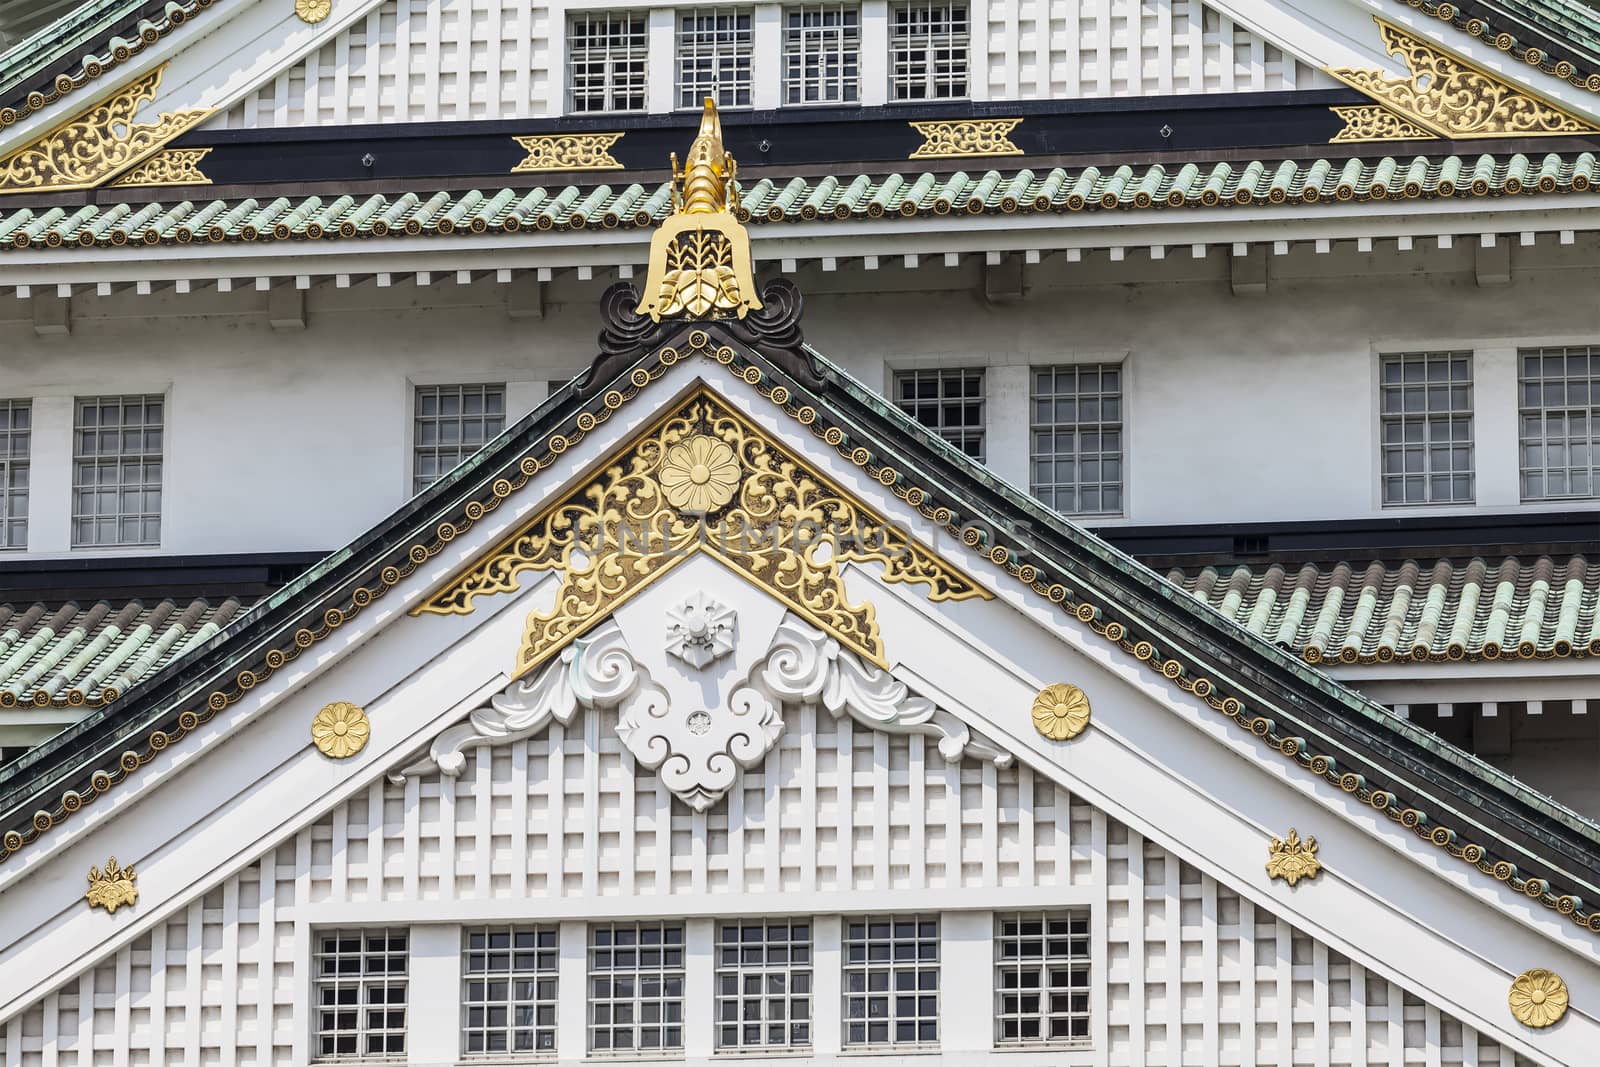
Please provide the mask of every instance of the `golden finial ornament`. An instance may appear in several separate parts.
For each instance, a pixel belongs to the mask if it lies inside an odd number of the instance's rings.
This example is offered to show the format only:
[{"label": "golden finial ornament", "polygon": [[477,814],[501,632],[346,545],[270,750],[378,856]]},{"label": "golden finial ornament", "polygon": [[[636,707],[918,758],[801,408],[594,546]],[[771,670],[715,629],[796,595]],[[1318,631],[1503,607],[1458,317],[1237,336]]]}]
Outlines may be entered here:
[{"label": "golden finial ornament", "polygon": [[1302,841],[1295,828],[1291,828],[1286,838],[1272,837],[1269,846],[1269,859],[1265,865],[1270,879],[1284,879],[1293,887],[1303,878],[1309,880],[1313,879],[1321,872],[1321,864],[1317,857],[1318,847],[1315,837],[1309,836]]},{"label": "golden finial ornament", "polygon": [[1512,981],[1508,995],[1508,1006],[1518,1022],[1531,1028],[1540,1029],[1553,1025],[1563,1017],[1569,1005],[1569,992],[1563,978],[1548,969],[1536,968],[1524,972]]},{"label": "golden finial ornament", "polygon": [[1044,736],[1053,740],[1067,740],[1075,737],[1086,729],[1090,721],[1091,709],[1087,695],[1077,686],[1066,683],[1054,683],[1041,690],[1032,705],[1032,716],[1035,727]]},{"label": "golden finial ornament", "polygon": [[92,865],[87,877],[89,888],[85,895],[90,908],[101,907],[113,915],[120,906],[131,906],[137,902],[139,893],[136,883],[137,876],[132,864],[121,868],[114,856],[108,860],[104,871]]},{"label": "golden finial ornament", "polygon": [[736,216],[739,206],[736,160],[724,148],[720,121],[713,98],[707,97],[699,129],[681,169],[676,153],[671,154],[673,211],[652,237],[648,274],[637,313],[658,321],[676,316],[691,319],[742,317],[762,306],[756,292],[748,234]]},{"label": "golden finial ornament", "polygon": [[370,736],[371,729],[369,720],[361,708],[349,702],[335,702],[327,705],[318,712],[311,725],[311,736],[315,745],[323,754],[335,759],[343,759],[353,756],[364,747]]}]

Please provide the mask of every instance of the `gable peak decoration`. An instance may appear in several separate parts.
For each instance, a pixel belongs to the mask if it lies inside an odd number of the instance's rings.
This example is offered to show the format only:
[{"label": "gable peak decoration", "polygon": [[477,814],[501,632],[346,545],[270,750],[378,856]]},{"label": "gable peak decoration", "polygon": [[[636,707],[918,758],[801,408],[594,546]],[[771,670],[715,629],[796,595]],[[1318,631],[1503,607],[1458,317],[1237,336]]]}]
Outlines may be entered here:
[{"label": "gable peak decoration", "polygon": [[1375,16],[1385,52],[1402,60],[1408,72],[1399,78],[1379,69],[1327,68],[1328,74],[1377,101],[1383,108],[1332,108],[1347,125],[1331,139],[1336,142],[1405,139],[1429,135],[1459,139],[1516,136],[1559,136],[1600,132],[1600,128]]},{"label": "gable peak decoration", "polygon": [[635,313],[658,323],[665,319],[744,318],[749,311],[763,308],[754,280],[748,233],[738,219],[737,161],[724,147],[720,121],[713,98],[707,97],[698,133],[680,170],[676,153],[671,154],[673,211],[652,238],[647,281]]}]

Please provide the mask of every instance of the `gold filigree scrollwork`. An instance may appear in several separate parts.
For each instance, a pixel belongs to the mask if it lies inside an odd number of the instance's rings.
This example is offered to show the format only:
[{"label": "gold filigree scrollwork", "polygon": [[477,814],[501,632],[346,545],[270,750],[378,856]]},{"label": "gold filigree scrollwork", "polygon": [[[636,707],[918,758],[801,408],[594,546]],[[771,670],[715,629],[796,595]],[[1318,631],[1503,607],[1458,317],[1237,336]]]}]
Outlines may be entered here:
[{"label": "gold filigree scrollwork", "polygon": [[513,138],[527,153],[526,157],[512,168],[512,173],[591,170],[622,169],[623,165],[611,155],[610,149],[623,138],[624,132],[611,133],[584,133],[549,135],[518,135]]},{"label": "gold filigree scrollwork", "polygon": [[652,237],[648,273],[637,313],[658,322],[667,317],[703,318],[738,317],[763,307],[756,292],[748,234],[736,216],[739,206],[736,159],[724,149],[720,122],[713,99],[707,97],[698,134],[681,169],[675,152],[670,156],[673,174],[673,211]]},{"label": "gold filigree scrollwork", "polygon": [[200,162],[214,150],[210,147],[165,149],[128,171],[111,183],[112,187],[208,185],[212,183],[199,167]]},{"label": "gold filigree scrollwork", "polygon": [[1010,140],[1010,135],[1024,119],[1018,118],[1002,119],[953,120],[909,122],[924,138],[924,143],[911,153],[908,158],[951,158],[1008,155],[1022,155],[1023,151]]},{"label": "gold filigree scrollwork", "polygon": [[89,884],[85,897],[90,907],[101,907],[113,915],[120,906],[131,906],[137,902],[139,893],[136,883],[137,877],[132,864],[122,868],[114,856],[109,859],[104,871],[92,865],[87,877]]},{"label": "gold filigree scrollwork", "polygon": [[[1328,73],[1404,117],[1440,136],[1459,138],[1560,135],[1600,132],[1599,127],[1430,45],[1382,19],[1376,19],[1386,52],[1403,60],[1409,75],[1397,78],[1384,71],[1329,67]],[[1356,140],[1342,132],[1335,140]]]},{"label": "gold filigree scrollwork", "polygon": [[1381,105],[1367,105],[1333,107],[1329,109],[1344,122],[1343,128],[1330,139],[1330,143],[1358,143],[1400,140],[1430,140],[1436,138],[1433,132],[1410,121]]},{"label": "gold filigree scrollwork", "polygon": [[412,613],[469,614],[477,597],[515,591],[525,572],[560,570],[563,578],[552,609],[529,615],[514,671],[522,677],[682,561],[701,551],[714,557],[871,662],[887,664],[873,606],[848,602],[840,566],[847,561],[882,565],[884,581],[921,584],[934,601],[990,597],[975,581],[912,539],[907,531],[809,468],[710,394],[701,390],[619,454],[602,463],[597,478],[573,491],[430,597]]},{"label": "gold filigree scrollwork", "polygon": [[1265,865],[1270,879],[1285,879],[1292,888],[1303,878],[1311,881],[1321,872],[1321,865],[1317,855],[1318,845],[1315,837],[1309,836],[1302,841],[1295,829],[1291,828],[1286,838],[1272,837],[1269,846],[1269,859]]},{"label": "gold filigree scrollwork", "polygon": [[0,161],[0,194],[45,190],[67,190],[93,187],[142,162],[180,134],[207,118],[215,109],[205,108],[160,113],[154,123],[136,124],[132,118],[142,105],[155,97],[165,69],[165,64],[134,81],[110,97],[86,109],[35,142],[11,153]]}]

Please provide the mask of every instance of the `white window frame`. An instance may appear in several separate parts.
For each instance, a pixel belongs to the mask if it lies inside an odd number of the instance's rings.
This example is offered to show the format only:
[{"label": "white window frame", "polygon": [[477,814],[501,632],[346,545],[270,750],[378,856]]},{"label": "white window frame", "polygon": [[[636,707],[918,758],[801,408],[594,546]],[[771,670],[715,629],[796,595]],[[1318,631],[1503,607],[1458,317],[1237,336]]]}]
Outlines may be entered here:
[{"label": "white window frame", "polygon": [[[747,109],[755,105],[755,9],[748,6],[701,6],[679,8],[674,13],[675,65],[675,105],[678,109],[699,110],[707,96],[714,98],[719,108],[724,110]],[[709,81],[691,76],[690,67],[707,64],[712,75]],[[725,84],[721,78],[727,64],[732,66],[732,81]]]},{"label": "white window frame", "polygon": [[[1379,498],[1382,508],[1441,507],[1471,507],[1477,498],[1475,428],[1474,353],[1467,348],[1434,349],[1379,352],[1377,368],[1377,406]],[[1422,499],[1391,499],[1389,479],[1422,477]],[[1468,481],[1466,497],[1435,497],[1433,488],[1436,477],[1451,478],[1464,475]],[[1468,466],[1435,471],[1433,458],[1437,449],[1453,450],[1465,446]],[[1464,385],[1466,403],[1460,408],[1447,401],[1444,406],[1435,406],[1433,393],[1442,387],[1447,394]],[[1403,458],[1407,452],[1420,453],[1422,463],[1417,471],[1406,470]],[[1420,379],[1406,382],[1404,366],[1422,366]],[[1401,366],[1401,380],[1393,383],[1386,381],[1390,365]],[[1447,370],[1443,378],[1430,378],[1434,363],[1445,362]],[[1422,397],[1422,405],[1418,410],[1405,411],[1408,396]],[[1390,472],[1390,456],[1397,452],[1402,456],[1401,471]],[[1458,362],[1465,363],[1465,377],[1455,378],[1453,366]],[[1442,422],[1451,436],[1441,441],[1434,439]],[[1405,439],[1410,426],[1419,428],[1420,438],[1415,441]],[[1390,443],[1391,428],[1398,428],[1401,440]],[[1455,436],[1458,425],[1466,428],[1463,436]],[[1398,405],[1392,403],[1391,396],[1398,397]]]},{"label": "white window frame", "polygon": [[0,399],[0,552],[26,550],[28,546],[33,410],[31,398]]},{"label": "white window frame", "polygon": [[[420,383],[412,385],[411,458],[410,496],[422,492],[503,431],[507,423],[507,387],[505,383]],[[452,397],[459,401],[458,410],[451,417],[437,411],[424,415],[424,401],[429,396],[441,403]],[[453,426],[455,440],[447,444],[442,441],[443,433],[436,433],[432,441],[424,444],[425,426],[432,426],[437,432]],[[475,415],[466,415],[465,408],[470,395],[482,400],[481,410]],[[432,459],[437,465],[431,477],[420,472],[424,459]],[[488,410],[492,398],[498,398],[499,409],[497,415]],[[482,439],[470,442],[469,437]]]},{"label": "white window frame", "polygon": [[894,102],[917,102],[968,99],[971,94],[972,70],[972,9],[967,0],[898,0],[889,6],[889,99]]},{"label": "white window frame", "polygon": [[[940,990],[942,983],[942,914],[934,912],[921,914],[845,916],[841,946],[842,983],[841,1032],[843,1047],[848,1051],[938,1047],[939,1038]],[[909,1021],[917,1033],[910,1037],[901,1037],[899,1009],[907,998],[915,1001]],[[883,1040],[873,1040],[871,1025],[881,1020],[885,1027]],[[888,927],[887,943],[875,934],[879,926]],[[875,1001],[883,1001],[884,1014],[874,1014]],[[922,954],[925,945],[934,947],[931,960]],[[909,943],[911,951],[903,954],[901,948]],[[883,942],[883,954],[876,948]]]},{"label": "white window frame", "polygon": [[[346,927],[314,930],[312,934],[312,1059],[317,1062],[400,1062],[407,1057],[410,989],[410,930],[404,927]],[[352,1034],[360,1047],[354,1052],[323,1052],[323,1041],[330,1031],[324,1027],[322,993],[328,989],[353,988],[358,996],[355,1003],[356,1025],[353,1029],[334,1027],[333,1036]],[[370,1026],[368,991],[378,989],[389,990],[396,985],[400,990],[398,1027],[386,1018],[381,1026]],[[329,954],[325,949],[329,939],[337,941],[358,937],[360,944],[354,955],[358,967],[353,974],[324,976],[324,964],[351,958],[342,948]],[[367,1041],[374,1037],[398,1038],[398,1046],[376,1054],[367,1050]],[[388,966],[379,971],[367,972],[367,960],[372,959],[391,961],[398,958],[402,968],[397,972]],[[373,951],[371,938],[381,938],[385,942],[383,950]],[[395,950],[390,940],[395,937],[402,938],[403,948]],[[386,998],[380,1011],[391,1011],[392,1003]]]},{"label": "white window frame", "polygon": [[[891,374],[891,402],[925,428],[943,439],[959,451],[981,463],[988,461],[988,391],[989,369],[984,364],[895,368]],[[965,402],[977,403],[977,420],[971,424],[946,422],[947,405],[963,406]],[[907,399],[902,396],[902,384],[915,384],[930,381],[937,383],[937,392],[934,398],[914,397]],[[956,381],[976,381],[976,394],[947,394],[947,386]],[[934,413],[933,421],[926,421],[920,416],[929,409]],[[976,441],[976,452],[970,451],[965,444]]]},{"label": "white window frame", "polygon": [[[566,110],[569,114],[584,115],[646,112],[649,108],[649,67],[650,37],[647,13],[643,9],[624,8],[613,10],[583,10],[566,13]],[[587,85],[580,87],[577,72],[580,64],[602,64],[598,87]],[[600,106],[579,106],[581,102],[592,102],[597,96]],[[636,62],[639,66],[636,73],[628,68]],[[580,29],[587,29],[591,32],[580,37]]]},{"label": "white window frame", "polygon": [[[1088,907],[1045,911],[998,911],[994,914],[995,1002],[995,1044],[998,1049],[1087,1048],[1092,1042],[1093,1010],[1092,914]],[[1080,1022],[1082,1033],[1059,1038],[1048,1032],[1057,1021],[1065,1022],[1070,1029]],[[1014,1022],[1019,1032],[1028,1022],[1039,1026],[1037,1035],[1006,1035],[1007,1024]],[[1027,946],[1037,941],[1040,951],[1036,956],[1028,954]],[[1039,934],[1029,934],[1025,924],[1038,924]],[[1028,996],[1037,996],[1038,1003],[1030,1009],[1026,1004]],[[1056,995],[1069,998],[1064,1009],[1055,999]],[[1063,985],[1055,980],[1062,972],[1068,977]],[[1081,997],[1081,1008],[1073,1001]]]},{"label": "white window frame", "polygon": [[[162,393],[146,394],[106,394],[74,397],[73,407],[71,523],[71,544],[74,549],[160,547],[165,494],[168,397]],[[105,434],[100,415],[113,403],[118,413],[117,434],[128,434],[127,409],[136,403],[146,415],[138,425],[140,434],[157,433],[157,445],[153,451],[146,444],[135,450],[127,450],[121,441],[112,452],[101,449],[99,441],[92,450],[85,449],[85,433]],[[118,502],[115,510],[105,514],[82,506],[85,494],[98,494],[103,471],[116,471],[115,492]],[[97,531],[83,537],[81,523],[103,523],[110,515],[117,527],[111,539],[102,540]],[[122,506],[125,491],[139,494],[141,507],[136,511],[125,511]],[[140,523],[139,537],[123,538],[123,524],[129,520]],[[130,467],[140,468],[139,480],[124,484],[121,474]],[[91,431],[85,420],[86,410],[96,408],[95,428]],[[151,423],[147,414],[151,405],[159,405],[159,421]],[[154,537],[146,536],[145,523],[154,520]],[[143,506],[153,492],[155,500],[154,512]],[[157,469],[153,479],[148,471],[152,465]],[[84,477],[92,471],[93,479]]]},{"label": "white window frame", "polygon": [[[690,1003],[686,969],[687,961],[686,924],[680,921],[643,920],[590,923],[586,931],[588,983],[587,1046],[590,1056],[623,1055],[647,1058],[680,1056],[686,1047],[687,1012],[705,1005]],[[625,1025],[631,1028],[630,1045],[619,1048],[615,1042],[616,1033]],[[645,1045],[642,1039],[646,1029],[662,1030],[660,1045]],[[625,967],[617,964],[616,953],[633,952],[635,964]],[[631,991],[623,997],[616,994],[618,980],[632,980]],[[617,945],[617,933],[632,932],[632,945]],[[659,995],[647,995],[644,988],[652,979],[659,984]],[[645,945],[647,931],[660,934],[655,945]],[[654,1021],[644,1018],[652,1006],[659,1010],[659,1019]],[[668,1044],[667,1031],[676,1028],[677,1042]],[[644,961],[655,950],[659,962],[651,966]],[[618,1009],[626,1009],[627,1021],[617,1022]],[[597,1037],[604,1030],[607,1040],[598,1044]],[[676,982],[677,995],[668,992]],[[676,965],[668,964],[676,952]],[[601,960],[610,960],[602,969]]]},{"label": "white window frame", "polygon": [[[1126,467],[1127,463],[1126,403],[1127,391],[1126,366],[1119,362],[1030,365],[1028,389],[1029,479],[1030,493],[1063,515],[1100,517],[1123,515],[1127,507]],[[1037,476],[1037,461],[1049,459],[1058,468],[1062,461],[1059,451],[1046,454],[1038,447],[1041,434],[1073,436],[1074,450],[1070,461],[1074,476],[1070,482],[1054,481],[1045,486]],[[1070,398],[1078,409],[1073,421],[1042,421],[1039,416],[1040,403]],[[1091,482],[1081,477],[1086,455],[1082,442],[1087,435],[1097,435],[1101,446],[1092,453],[1100,468],[1100,477]],[[1049,373],[1053,384],[1068,375],[1074,383],[1070,394],[1056,390],[1047,395],[1040,391],[1040,376]],[[1101,508],[1085,508],[1082,504],[1085,486],[1092,486],[1099,493]],[[1088,397],[1081,388],[1086,373],[1096,374],[1101,385]],[[1088,421],[1080,417],[1084,400],[1091,399],[1097,404],[1097,418]],[[1058,494],[1064,490],[1074,493],[1074,507],[1067,509],[1060,507]],[[1118,500],[1115,507],[1103,507],[1106,491],[1114,489]],[[1104,388],[1105,374],[1116,374],[1116,392],[1109,392]],[[1117,475],[1114,480],[1106,478],[1103,470],[1108,462],[1116,462]],[[1115,433],[1118,447],[1113,451],[1104,447],[1104,437]],[[1106,417],[1106,404],[1115,401],[1115,418]],[[1042,494],[1048,490],[1052,497],[1047,501]]]},{"label": "white window frame", "polygon": [[[555,1056],[560,992],[559,981],[560,930],[554,925],[477,925],[463,926],[461,936],[461,1052],[464,1057],[528,1056]],[[525,1030],[533,1042],[527,1046],[518,1045],[517,1040]],[[533,1018],[523,1023],[518,1012],[530,1010]],[[504,1038],[499,1048],[490,1048],[496,1037]]]},{"label": "white window frame", "polygon": [[[855,3],[826,2],[785,5],[782,9],[781,39],[782,77],[781,98],[785,107],[853,106],[862,102],[863,24],[861,5]],[[811,58],[816,58],[818,73],[814,76],[808,72]],[[814,85],[818,91],[811,99],[806,98]],[[805,25],[810,17],[818,20],[817,24]],[[829,15],[837,17],[829,24]]]},{"label": "white window frame", "polygon": [[[755,1053],[811,1050],[815,1044],[815,922],[807,915],[778,919],[749,918],[728,920],[717,925],[715,948],[715,1042],[718,1053],[732,1052]],[[783,1031],[782,1041],[768,1041],[775,1026]],[[797,1040],[795,1027],[804,1026],[804,1037]],[[755,1040],[746,1040],[751,1027],[758,1031]]]},{"label": "white window frame", "polygon": [[[1597,499],[1600,495],[1600,345],[1539,345],[1517,349],[1519,492],[1522,502],[1543,504]],[[1554,445],[1548,432],[1553,413],[1563,420],[1568,428],[1559,446],[1566,452],[1566,463],[1554,466],[1548,461]],[[1549,489],[1551,470],[1559,470],[1568,483],[1569,491],[1552,493]],[[1550,404],[1543,395],[1533,400],[1534,389],[1542,394],[1553,387],[1560,389],[1559,403]],[[1543,363],[1554,358],[1564,363],[1559,376],[1548,376]],[[1587,370],[1574,377],[1571,362],[1575,356],[1586,360]],[[1569,489],[1576,474],[1586,479],[1587,491],[1574,492]],[[1587,453],[1586,462],[1574,463],[1570,458],[1575,447]],[[1586,428],[1576,435],[1570,429],[1573,418],[1582,418]],[[1540,431],[1537,439],[1529,433],[1530,420],[1536,420]],[[1530,361],[1540,364],[1538,377],[1529,376]],[[1540,491],[1530,492],[1530,479],[1536,477],[1540,480]],[[1537,464],[1530,463],[1530,456],[1536,454],[1541,458]]]}]

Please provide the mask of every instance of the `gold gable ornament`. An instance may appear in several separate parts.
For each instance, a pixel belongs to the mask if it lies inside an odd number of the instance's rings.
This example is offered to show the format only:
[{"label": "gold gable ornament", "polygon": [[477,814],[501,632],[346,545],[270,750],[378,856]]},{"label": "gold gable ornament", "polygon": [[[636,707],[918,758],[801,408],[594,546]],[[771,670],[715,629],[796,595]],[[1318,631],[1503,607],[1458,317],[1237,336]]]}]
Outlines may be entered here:
[{"label": "gold gable ornament", "polygon": [[680,170],[676,152],[671,155],[673,211],[652,237],[648,274],[636,314],[658,322],[665,318],[701,319],[734,317],[743,319],[749,311],[762,308],[755,285],[748,234],[735,215],[739,205],[734,157],[724,149],[719,116],[713,99],[707,97],[698,133]]}]

